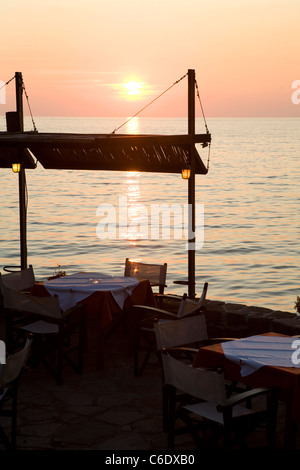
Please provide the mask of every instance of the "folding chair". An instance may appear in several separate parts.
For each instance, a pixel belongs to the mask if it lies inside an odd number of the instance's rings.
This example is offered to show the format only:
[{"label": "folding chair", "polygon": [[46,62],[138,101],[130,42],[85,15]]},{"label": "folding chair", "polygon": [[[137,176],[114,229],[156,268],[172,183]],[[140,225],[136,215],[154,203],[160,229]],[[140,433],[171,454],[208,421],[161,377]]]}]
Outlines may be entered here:
[{"label": "folding chair", "polygon": [[[201,345],[205,345],[208,340],[205,316],[203,313],[198,315],[174,320],[163,320],[155,319],[154,324],[157,352],[157,353],[161,359],[161,352],[168,348],[177,348],[177,355],[181,355],[188,360],[192,362],[195,355]],[[165,430],[167,426],[168,404],[168,396],[163,392],[163,427]],[[177,394],[176,399],[180,401],[182,399],[180,394]]]},{"label": "folding chair", "polygon": [[32,341],[32,339],[27,339],[25,346],[19,351],[14,354],[7,357],[5,364],[0,364],[0,417],[11,417],[10,438],[3,428],[0,423],[0,439],[7,450],[15,450],[16,446],[17,420],[17,413],[18,391],[21,376],[28,357]]},{"label": "folding chair", "polygon": [[161,264],[150,264],[139,262],[132,261],[126,258],[125,263],[124,276],[129,277],[134,277],[140,280],[149,280],[152,287],[158,286],[160,294],[164,294],[164,289],[166,285],[167,263]]},{"label": "folding chair", "polygon": [[1,274],[2,281],[5,286],[15,290],[25,292],[25,291],[29,292],[30,289],[34,286],[35,282],[35,278],[34,271],[32,265],[27,268],[22,270],[11,272],[7,274]]},{"label": "folding chair", "polygon": [[[0,290],[1,310],[4,310],[3,303],[3,299],[1,295],[1,285],[4,285],[9,288],[20,292],[29,294],[31,289],[35,283],[35,277],[34,270],[31,264],[28,268],[15,270],[18,267],[12,267],[8,266],[4,267],[4,271],[8,271],[7,274],[0,274]],[[6,334],[7,346],[7,350],[10,351],[10,347],[11,341],[9,337],[10,332],[7,329]],[[15,318],[16,321],[20,322],[22,317],[22,313],[18,313],[18,318]],[[14,268],[14,270],[11,269]]]},{"label": "folding chair", "polygon": [[[219,370],[197,369],[173,356],[177,350],[164,349],[162,353],[164,375],[163,384],[163,394],[167,396],[168,410],[167,417],[168,449],[174,449],[175,443],[175,436],[183,432],[188,432],[193,436],[196,447],[207,447],[207,442],[203,442],[205,438],[204,428],[204,422],[213,424],[216,432],[212,447],[217,447],[220,441],[218,440],[220,428],[222,430],[223,444],[226,449],[232,449],[236,444],[245,449],[246,445],[244,438],[260,424],[265,423],[267,427],[267,442],[269,447],[274,448],[276,444],[276,426],[278,399],[278,390],[274,388],[259,388],[239,394],[227,399],[223,371]],[[240,404],[247,400],[265,396],[267,404],[261,409],[255,410],[244,407]],[[194,418],[201,422],[202,440],[199,436],[199,425],[195,424]],[[176,424],[179,419],[186,425],[183,429],[176,428]],[[176,398],[176,394],[179,390],[181,397],[180,403]],[[196,399],[198,403],[190,403],[191,399]]]},{"label": "folding chair", "polygon": [[[186,293],[181,299],[177,313],[173,313],[166,310],[143,306],[133,306],[128,313],[128,318],[131,322],[134,331],[133,336],[134,371],[134,375],[137,376],[141,375],[149,361],[150,357],[153,353],[157,354],[157,349],[154,326],[154,322],[156,319],[167,320],[178,320],[184,317],[198,315],[204,312],[205,299],[207,294],[208,285],[206,282],[204,285],[202,294],[199,300],[195,301],[188,299]],[[205,327],[206,336],[207,338],[206,325]],[[142,359],[139,358],[142,354]]]},{"label": "folding chair", "polygon": [[[63,366],[65,362],[69,363],[77,373],[82,373],[83,369],[84,340],[85,336],[85,323],[84,306],[80,304],[66,311],[62,311],[60,307],[58,296],[37,297],[19,292],[4,286],[2,282],[2,291],[4,306],[6,311],[7,335],[10,342],[10,350],[12,350],[17,341],[14,336],[19,337],[22,332],[32,333],[34,337],[32,348],[33,355],[32,360],[40,358],[54,376],[59,384],[62,384],[63,374]],[[47,359],[54,351],[56,354],[55,366],[52,365],[52,361]],[[21,312],[23,315],[21,321],[15,322],[15,313],[19,314]],[[76,359],[73,359],[72,353],[76,351]]]}]

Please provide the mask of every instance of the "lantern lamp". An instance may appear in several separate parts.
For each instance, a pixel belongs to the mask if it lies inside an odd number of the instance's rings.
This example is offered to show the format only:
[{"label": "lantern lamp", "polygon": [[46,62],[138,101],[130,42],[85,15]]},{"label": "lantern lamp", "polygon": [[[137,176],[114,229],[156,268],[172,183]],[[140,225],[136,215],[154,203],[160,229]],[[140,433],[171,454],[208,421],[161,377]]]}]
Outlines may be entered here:
[{"label": "lantern lamp", "polygon": [[190,166],[187,165],[182,168],[182,178],[184,179],[188,179],[190,178],[191,170]]},{"label": "lantern lamp", "polygon": [[21,168],[21,164],[19,163],[13,163],[12,166],[12,171],[15,173],[19,173]]}]

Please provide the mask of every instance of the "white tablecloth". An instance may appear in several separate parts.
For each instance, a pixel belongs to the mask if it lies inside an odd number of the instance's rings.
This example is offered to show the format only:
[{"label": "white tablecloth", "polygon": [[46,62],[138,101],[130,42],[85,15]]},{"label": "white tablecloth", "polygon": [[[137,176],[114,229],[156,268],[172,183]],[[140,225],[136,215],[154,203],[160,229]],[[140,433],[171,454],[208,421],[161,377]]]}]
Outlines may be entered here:
[{"label": "white tablecloth", "polygon": [[289,337],[257,335],[239,340],[236,340],[222,343],[222,348],[226,358],[240,365],[241,367],[241,376],[246,376],[254,372],[265,365],[283,367],[300,367],[300,364],[297,364],[295,360],[300,354],[297,355],[297,350],[295,342],[296,338]]},{"label": "white tablecloth", "polygon": [[110,291],[120,308],[123,308],[125,299],[132,294],[133,289],[138,285],[139,281],[134,278],[119,276],[111,276],[100,273],[90,272],[85,272],[81,273],[77,273],[47,281],[43,285],[52,296],[56,294],[59,298],[62,310],[66,310],[72,307],[85,298],[97,291]]}]

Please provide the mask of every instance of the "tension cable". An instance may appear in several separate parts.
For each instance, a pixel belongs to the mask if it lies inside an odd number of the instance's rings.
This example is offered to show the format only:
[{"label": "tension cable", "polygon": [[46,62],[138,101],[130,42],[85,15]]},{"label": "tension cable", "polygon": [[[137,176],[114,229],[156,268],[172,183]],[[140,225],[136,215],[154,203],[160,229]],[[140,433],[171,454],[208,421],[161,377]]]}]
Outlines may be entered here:
[{"label": "tension cable", "polygon": [[187,74],[186,74],[176,81],[169,87],[159,95],[150,102],[140,110],[122,124],[111,133],[113,134],[123,126],[143,111],[157,100],[172,88],[187,76]]},{"label": "tension cable", "polygon": [[[202,103],[200,96],[198,85],[196,79],[195,81],[195,85],[198,99],[202,113],[203,118],[207,134],[209,134],[209,132],[206,120]],[[207,171],[209,168],[210,160],[211,142],[210,142],[204,146],[207,146],[208,144],[208,149],[207,166]]]},{"label": "tension cable", "polygon": [[37,133],[37,130],[33,117],[30,105],[29,100],[25,87],[24,80],[22,83],[23,89],[27,102],[27,103],[29,110],[33,126],[35,132],[36,131]]},{"label": "tension cable", "polygon": [[0,90],[10,83],[14,78],[15,80],[15,76],[14,76],[10,79],[0,87]]}]

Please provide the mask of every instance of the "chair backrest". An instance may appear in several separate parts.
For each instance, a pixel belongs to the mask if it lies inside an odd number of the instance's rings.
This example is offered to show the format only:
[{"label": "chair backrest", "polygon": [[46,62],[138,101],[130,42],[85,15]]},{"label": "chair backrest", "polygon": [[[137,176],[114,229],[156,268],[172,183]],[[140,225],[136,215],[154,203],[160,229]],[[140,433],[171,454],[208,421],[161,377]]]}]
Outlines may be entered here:
[{"label": "chair backrest", "polygon": [[220,404],[226,403],[226,396],[223,370],[218,370],[214,371],[206,369],[195,368],[171,356],[168,351],[164,350],[162,355],[164,374],[164,383],[170,385],[181,391],[199,399]]},{"label": "chair backrest", "polygon": [[19,351],[15,353],[8,356],[6,360],[6,363],[1,365],[0,382],[0,387],[7,385],[16,379],[19,375],[22,369],[25,365],[28,357],[31,345],[32,340],[27,339],[24,347]]},{"label": "chair backrest", "polygon": [[28,268],[18,271],[2,275],[0,273],[2,280],[3,284],[8,287],[18,291],[22,291],[31,288],[35,283],[35,277],[33,267],[29,266]]},{"label": "chair backrest", "polygon": [[125,264],[124,276],[129,277],[134,277],[140,280],[149,280],[152,286],[159,286],[159,293],[163,294],[166,283],[167,267],[167,263],[161,264],[150,264],[132,261],[127,258],[126,257]]},{"label": "chair backrest", "polygon": [[57,296],[52,296],[38,297],[22,293],[7,287],[2,283],[1,287],[3,299],[3,305],[5,309],[10,309],[19,311],[24,312],[36,314],[52,318],[58,319],[62,317],[62,313],[60,308],[59,299]]},{"label": "chair backrest", "polygon": [[177,347],[207,340],[208,336],[207,331],[205,315],[201,314],[195,316],[167,321],[161,320],[154,323],[157,347],[160,351],[164,348]]},{"label": "chair backrest", "polygon": [[178,310],[177,317],[180,318],[197,313],[197,312],[203,308],[206,298],[208,287],[208,283],[206,282],[205,281],[202,293],[200,299],[197,301],[191,300],[193,299],[188,299],[186,294],[185,293],[180,303],[179,309]]}]

